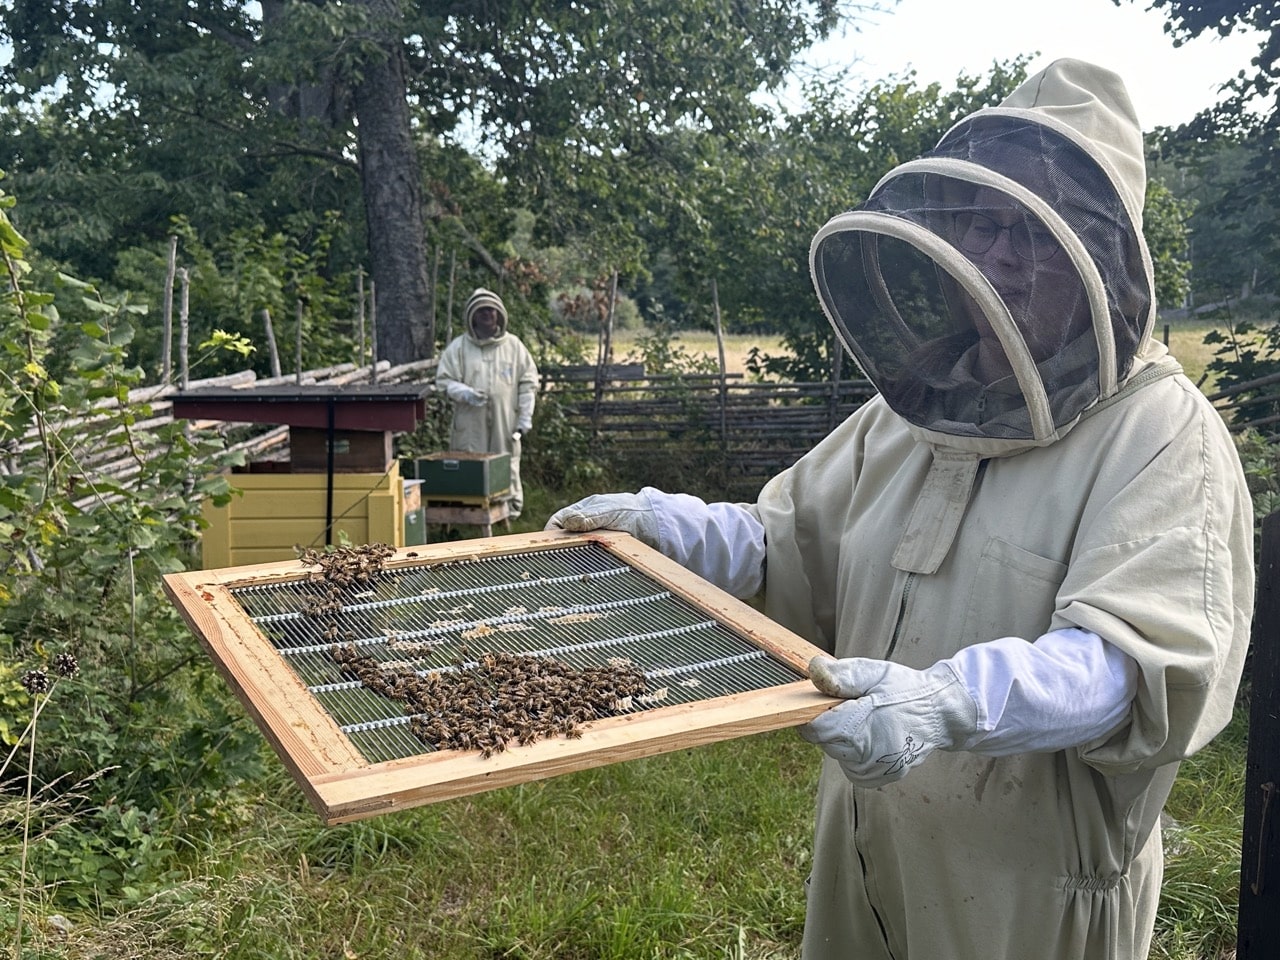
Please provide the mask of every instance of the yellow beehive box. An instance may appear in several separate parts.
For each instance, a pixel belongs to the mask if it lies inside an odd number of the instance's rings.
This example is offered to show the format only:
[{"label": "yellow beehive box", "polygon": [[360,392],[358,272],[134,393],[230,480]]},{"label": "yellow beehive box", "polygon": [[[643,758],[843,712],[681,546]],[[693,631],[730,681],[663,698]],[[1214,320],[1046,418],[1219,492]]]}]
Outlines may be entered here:
[{"label": "yellow beehive box", "polygon": [[[296,559],[295,546],[324,548],[330,477],[319,473],[276,473],[238,473],[231,476],[232,486],[241,491],[227,506],[215,507],[206,499],[202,510],[207,526],[203,534],[201,565],[206,569]],[[404,546],[404,489],[398,463],[393,461],[386,473],[333,473],[331,543],[383,543],[395,547]]]}]

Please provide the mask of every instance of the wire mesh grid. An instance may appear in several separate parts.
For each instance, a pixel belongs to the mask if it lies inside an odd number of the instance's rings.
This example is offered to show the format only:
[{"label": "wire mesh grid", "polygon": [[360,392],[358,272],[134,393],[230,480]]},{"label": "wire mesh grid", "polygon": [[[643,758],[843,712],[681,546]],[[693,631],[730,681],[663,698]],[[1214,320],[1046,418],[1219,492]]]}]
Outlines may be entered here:
[{"label": "wire mesh grid", "polygon": [[401,566],[382,571],[343,597],[341,608],[322,616],[309,611],[326,588],[317,580],[297,580],[232,588],[232,596],[368,763],[434,753],[433,747],[414,735],[405,705],[372,691],[343,673],[330,654],[336,643],[349,644],[387,669],[408,668],[422,675],[467,668],[485,653],[548,657],[582,669],[626,660],[644,672],[648,694],[633,700],[623,713],[703,700],[791,683],[804,676],[593,542],[529,552]]}]

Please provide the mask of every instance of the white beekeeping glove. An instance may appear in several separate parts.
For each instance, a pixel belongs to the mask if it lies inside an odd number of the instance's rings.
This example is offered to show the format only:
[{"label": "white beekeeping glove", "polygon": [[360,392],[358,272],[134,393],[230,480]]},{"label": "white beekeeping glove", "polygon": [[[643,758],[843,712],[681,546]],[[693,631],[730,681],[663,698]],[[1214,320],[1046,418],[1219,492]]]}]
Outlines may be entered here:
[{"label": "white beekeeping glove", "polygon": [[934,750],[962,748],[983,735],[978,730],[978,706],[950,664],[942,661],[922,671],[878,659],[815,657],[809,665],[810,679],[823,694],[847,699],[800,728],[800,735],[837,761],[848,779],[861,786],[878,786],[899,780]]},{"label": "white beekeeping glove", "polygon": [[688,494],[669,494],[647,486],[637,494],[613,494],[591,496],[554,514],[546,525],[548,529],[559,527],[576,533],[601,528],[625,531],[736,597],[747,598],[756,594],[764,583],[766,550],[764,526],[747,510],[736,504],[723,502],[709,503]]},{"label": "white beekeeping glove", "polygon": [[450,381],[446,388],[447,395],[456,402],[463,403],[476,407],[483,406],[487,403],[488,397],[486,392],[471,387],[460,381]]},{"label": "white beekeeping glove", "polygon": [[627,533],[653,548],[660,549],[657,519],[648,498],[643,494],[617,493],[590,496],[558,511],[548,520],[545,529],[559,528],[572,532],[586,532],[599,529],[608,529]]},{"label": "white beekeeping glove", "polygon": [[1071,627],[1052,631],[1031,642],[1012,636],[963,647],[953,656],[921,671],[875,659],[816,657],[810,664],[811,679],[821,692],[850,700],[822,714],[800,732],[838,761],[851,782],[875,786],[900,778],[934,749],[959,749],[990,756],[1083,747],[1127,724],[1139,677],[1138,663],[1118,647],[1087,630]]}]

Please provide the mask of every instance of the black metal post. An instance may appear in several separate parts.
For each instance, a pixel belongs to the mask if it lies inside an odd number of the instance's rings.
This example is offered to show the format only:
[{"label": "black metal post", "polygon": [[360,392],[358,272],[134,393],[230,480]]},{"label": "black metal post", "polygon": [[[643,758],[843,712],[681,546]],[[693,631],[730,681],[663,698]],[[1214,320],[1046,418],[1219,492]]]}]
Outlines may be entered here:
[{"label": "black metal post", "polygon": [[1249,682],[1249,719],[1237,937],[1237,960],[1270,960],[1280,955],[1280,847],[1275,842],[1280,815],[1280,665],[1280,644],[1276,643],[1280,624],[1280,513],[1274,513],[1263,520],[1254,621],[1252,627]]}]

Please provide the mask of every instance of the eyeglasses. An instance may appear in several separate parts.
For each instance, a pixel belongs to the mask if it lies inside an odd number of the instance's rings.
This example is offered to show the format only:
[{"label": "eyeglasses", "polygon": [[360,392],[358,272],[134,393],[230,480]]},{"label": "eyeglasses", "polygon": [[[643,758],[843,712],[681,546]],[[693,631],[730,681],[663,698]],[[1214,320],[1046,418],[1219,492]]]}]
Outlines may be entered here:
[{"label": "eyeglasses", "polygon": [[976,255],[986,254],[994,245],[1002,232],[1008,231],[1013,249],[1021,259],[1032,262],[1044,262],[1055,256],[1060,249],[1060,244],[1049,230],[1034,219],[1021,218],[1011,225],[1002,225],[990,217],[980,213],[968,211],[955,214],[956,240],[963,251]]}]

